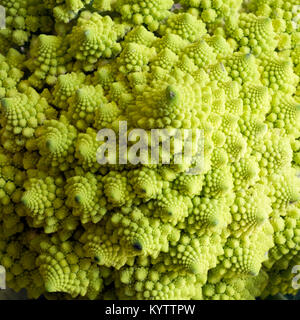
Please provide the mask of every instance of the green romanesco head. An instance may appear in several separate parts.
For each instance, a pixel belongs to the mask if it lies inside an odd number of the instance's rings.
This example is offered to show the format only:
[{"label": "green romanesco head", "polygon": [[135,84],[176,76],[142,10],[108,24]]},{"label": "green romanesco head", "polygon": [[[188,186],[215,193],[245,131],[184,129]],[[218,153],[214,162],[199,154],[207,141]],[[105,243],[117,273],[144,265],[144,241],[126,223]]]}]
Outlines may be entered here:
[{"label": "green romanesco head", "polygon": [[297,0],[225,0],[120,0],[28,0],[0,0],[6,11],[6,25],[0,33],[0,263],[6,270],[8,286],[17,291],[26,288],[29,297],[35,299],[42,295],[50,299],[192,299],[215,300],[264,298],[270,295],[296,293],[295,270],[300,264],[300,90],[300,31],[297,22]]}]

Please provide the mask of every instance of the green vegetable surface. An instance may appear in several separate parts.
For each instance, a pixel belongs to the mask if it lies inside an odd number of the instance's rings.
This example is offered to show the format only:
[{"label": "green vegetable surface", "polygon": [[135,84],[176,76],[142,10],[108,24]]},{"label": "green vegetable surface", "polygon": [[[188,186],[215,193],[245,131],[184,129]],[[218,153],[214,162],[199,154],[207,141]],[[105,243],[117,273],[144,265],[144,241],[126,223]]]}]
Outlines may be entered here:
[{"label": "green vegetable surface", "polygon": [[[6,270],[7,286],[17,291],[26,288],[29,298],[36,299],[42,295],[50,299],[249,299],[297,293],[295,266],[300,265],[300,181],[299,176],[300,154],[300,9],[298,0],[182,0],[176,3],[172,0],[0,0],[0,4],[6,9],[6,26],[0,32],[0,263]],[[163,129],[195,132],[200,129],[204,136],[204,165],[199,173],[187,174],[194,167],[192,157],[181,164],[175,163],[176,141],[171,145],[172,157],[170,164],[100,164],[96,154],[103,142],[96,138],[100,129],[109,129],[119,135],[119,124],[126,121],[129,132],[134,129]],[[116,156],[125,151],[116,150]]]}]

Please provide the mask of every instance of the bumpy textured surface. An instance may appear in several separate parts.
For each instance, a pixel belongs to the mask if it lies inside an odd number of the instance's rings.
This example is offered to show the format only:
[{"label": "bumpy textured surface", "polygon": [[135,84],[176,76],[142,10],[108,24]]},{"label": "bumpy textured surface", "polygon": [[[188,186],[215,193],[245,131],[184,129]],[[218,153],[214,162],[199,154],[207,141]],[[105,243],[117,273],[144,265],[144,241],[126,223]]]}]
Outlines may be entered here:
[{"label": "bumpy textured surface", "polygon": [[[244,3],[240,0],[183,0],[179,2],[155,0],[94,0],[46,0],[0,0],[0,4],[6,8],[6,27],[0,31],[0,264],[6,267],[8,286],[17,291],[26,288],[29,297],[35,299],[42,295],[52,299],[251,299],[278,294],[294,294],[298,291],[293,285],[294,267],[300,264],[300,181],[299,176],[300,154],[300,36],[297,0],[251,0]],[[178,144],[173,140],[171,164],[148,165],[140,154],[141,163],[121,164],[100,164],[97,158],[103,145],[97,136],[99,130],[106,128],[119,134],[119,123],[126,121],[128,130],[135,129],[190,129],[193,134],[200,128],[204,134],[204,164],[199,172],[188,174],[194,167],[195,151],[182,165],[174,164]],[[133,159],[134,153],[128,145],[128,158]],[[125,151],[117,149],[112,157],[117,157]]]}]

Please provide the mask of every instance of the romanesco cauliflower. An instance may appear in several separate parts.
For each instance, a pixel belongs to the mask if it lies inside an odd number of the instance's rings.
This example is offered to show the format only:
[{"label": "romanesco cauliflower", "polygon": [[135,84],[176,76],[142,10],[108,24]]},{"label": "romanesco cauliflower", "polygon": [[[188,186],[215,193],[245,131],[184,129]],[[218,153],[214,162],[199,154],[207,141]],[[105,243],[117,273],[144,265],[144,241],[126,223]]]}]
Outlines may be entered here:
[{"label": "romanesco cauliflower", "polygon": [[[242,1],[238,0],[165,0],[58,0],[0,0],[6,11],[6,26],[0,32],[0,263],[6,270],[8,286],[17,291],[26,287],[29,297],[35,299],[42,295],[50,299],[253,299],[279,293],[295,294],[293,267],[300,264],[300,181],[299,176],[300,154],[300,35],[297,0]],[[202,131],[204,161],[199,172],[194,170],[195,148],[182,164],[175,161],[179,145],[176,139],[172,139],[170,162],[150,163],[148,150],[136,155],[134,129],[143,129],[147,136],[157,128],[168,132],[191,132],[195,142],[195,132]],[[120,139],[122,122],[131,136],[128,147],[119,146],[109,154],[110,163],[99,162],[99,154],[105,145],[98,133],[106,129]],[[125,154],[131,162],[127,163],[118,162]],[[161,161],[165,156],[162,151],[158,156]]]}]

